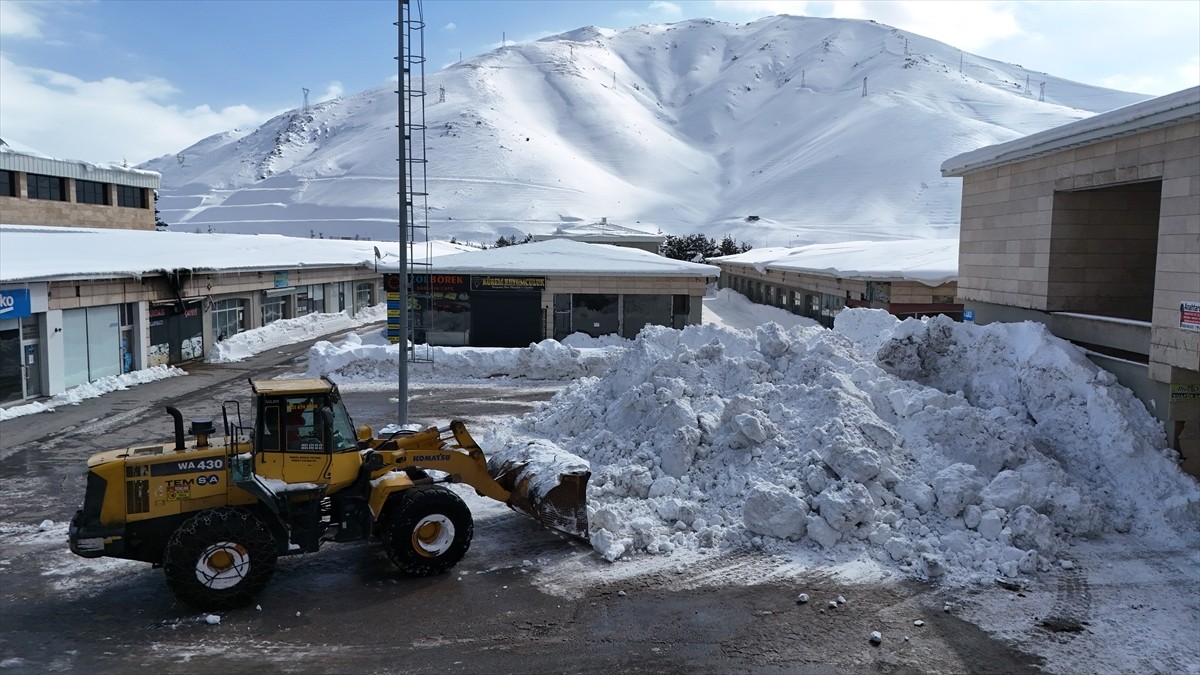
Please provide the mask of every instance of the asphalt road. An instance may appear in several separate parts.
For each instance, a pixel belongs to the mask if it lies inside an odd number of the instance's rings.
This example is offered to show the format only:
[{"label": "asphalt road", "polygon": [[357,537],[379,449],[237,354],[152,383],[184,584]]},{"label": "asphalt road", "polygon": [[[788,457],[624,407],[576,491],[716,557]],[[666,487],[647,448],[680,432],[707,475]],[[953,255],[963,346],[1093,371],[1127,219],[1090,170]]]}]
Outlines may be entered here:
[{"label": "asphalt road", "polygon": [[[272,582],[254,606],[209,616],[180,605],[168,592],[161,572],[139,562],[79,559],[66,550],[65,525],[82,499],[86,458],[94,451],[171,437],[166,405],[178,407],[186,418],[218,415],[222,401],[239,400],[248,412],[248,379],[303,371],[307,342],[235,364],[186,366],[189,375],[150,383],[47,413],[0,422],[0,669],[7,672],[176,673],[280,672],[363,673],[677,673],[1038,672],[1038,661],[942,609],[949,598],[936,587],[912,582],[846,585],[825,572],[779,577],[778,562],[749,551],[716,556],[671,571],[578,585],[569,592],[550,593],[539,580],[541,571],[607,566],[584,543],[552,533],[518,513],[490,511],[477,519],[474,544],[461,564],[445,576],[417,579],[399,577],[376,543],[330,544],[317,553],[282,559]],[[552,395],[552,389],[518,390],[485,386],[415,387],[410,406],[414,421],[519,414]],[[394,392],[347,392],[347,405],[357,422],[380,425],[395,419]],[[822,601],[842,595],[848,602],[834,610]],[[796,604],[797,592],[811,593],[815,602]],[[879,646],[867,640],[873,630],[887,636]]]}]

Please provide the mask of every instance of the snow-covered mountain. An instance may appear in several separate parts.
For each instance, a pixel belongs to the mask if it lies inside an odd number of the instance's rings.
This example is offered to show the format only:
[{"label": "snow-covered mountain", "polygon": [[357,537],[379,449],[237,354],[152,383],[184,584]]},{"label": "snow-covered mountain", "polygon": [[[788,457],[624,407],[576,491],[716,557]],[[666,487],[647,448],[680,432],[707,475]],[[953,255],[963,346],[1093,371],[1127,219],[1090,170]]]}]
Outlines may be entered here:
[{"label": "snow-covered mountain", "polygon": [[[939,166],[948,157],[1143,100],[1145,96],[1085,85],[962,52],[943,43],[869,21],[778,16],[744,24],[697,20],[616,31],[589,27],[482,55],[425,77],[426,166],[430,238],[491,242],[498,236],[549,233],[562,223],[596,219],[669,234],[704,233],[717,238],[727,234],[757,246],[875,239],[955,237],[959,220],[960,182],[940,177]],[[396,238],[399,197],[396,86],[391,85],[283,114],[252,130],[227,132],[141,166],[162,172],[161,218],[182,231],[318,233],[326,237]]]}]

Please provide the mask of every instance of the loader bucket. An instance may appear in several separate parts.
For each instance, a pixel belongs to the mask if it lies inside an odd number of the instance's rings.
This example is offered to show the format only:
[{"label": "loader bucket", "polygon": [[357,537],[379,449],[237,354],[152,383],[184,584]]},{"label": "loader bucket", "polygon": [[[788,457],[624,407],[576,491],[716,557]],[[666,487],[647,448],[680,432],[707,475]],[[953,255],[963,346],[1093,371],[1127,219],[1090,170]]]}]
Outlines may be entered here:
[{"label": "loader bucket", "polygon": [[547,527],[587,540],[589,536],[586,500],[586,486],[591,474],[589,468],[573,467],[568,472],[544,474],[546,467],[533,462],[508,459],[489,463],[489,474],[505,489],[511,493],[509,506],[531,516]]}]

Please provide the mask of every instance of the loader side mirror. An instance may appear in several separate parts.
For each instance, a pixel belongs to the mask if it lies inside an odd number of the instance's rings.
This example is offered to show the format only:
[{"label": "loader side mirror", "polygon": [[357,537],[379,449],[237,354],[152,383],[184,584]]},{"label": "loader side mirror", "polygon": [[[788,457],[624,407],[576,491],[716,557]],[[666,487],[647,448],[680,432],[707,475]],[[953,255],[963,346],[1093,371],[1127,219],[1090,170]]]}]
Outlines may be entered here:
[{"label": "loader side mirror", "polygon": [[361,425],[356,428],[356,436],[358,441],[363,442],[370,441],[373,437],[373,431],[371,427],[367,425]]}]

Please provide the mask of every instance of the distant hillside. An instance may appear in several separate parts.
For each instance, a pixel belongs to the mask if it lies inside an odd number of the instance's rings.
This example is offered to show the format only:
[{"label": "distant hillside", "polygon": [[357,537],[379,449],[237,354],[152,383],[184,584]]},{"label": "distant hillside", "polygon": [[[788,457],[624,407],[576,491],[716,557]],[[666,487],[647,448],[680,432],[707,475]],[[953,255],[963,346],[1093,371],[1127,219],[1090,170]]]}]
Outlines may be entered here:
[{"label": "distant hillside", "polygon": [[[702,232],[718,238],[726,234],[758,246],[853,240],[956,236],[960,201],[960,181],[940,177],[939,166],[948,157],[1143,100],[1143,96],[1085,85],[964,53],[949,45],[868,21],[777,16],[742,25],[702,20],[613,31],[591,27],[491,52],[425,77],[430,237],[492,243],[500,235],[549,233],[561,223],[606,218],[616,224],[672,234]],[[164,174],[159,206],[164,220],[183,231],[272,232],[395,239],[398,208],[397,97],[391,85],[281,115],[252,130],[228,132],[142,165]]]}]

